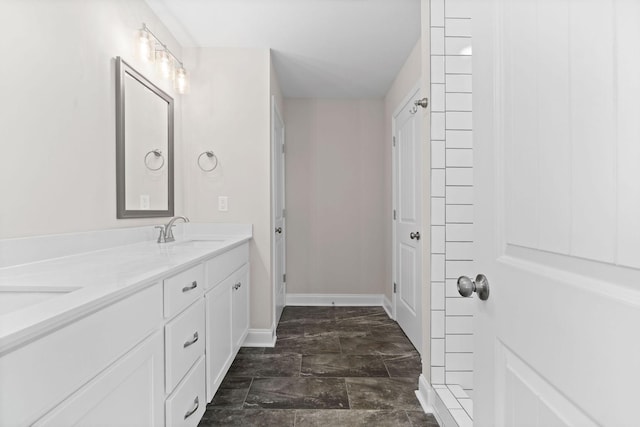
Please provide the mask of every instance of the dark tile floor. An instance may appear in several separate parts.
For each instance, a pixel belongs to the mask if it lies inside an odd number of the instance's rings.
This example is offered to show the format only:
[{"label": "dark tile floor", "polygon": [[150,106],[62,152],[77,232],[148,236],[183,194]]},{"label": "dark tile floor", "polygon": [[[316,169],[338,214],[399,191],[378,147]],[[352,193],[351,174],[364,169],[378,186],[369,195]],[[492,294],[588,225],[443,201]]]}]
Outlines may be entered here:
[{"label": "dark tile floor", "polygon": [[199,425],[203,427],[214,426],[331,426],[417,426],[438,427],[436,420],[423,412],[414,393],[421,369],[419,355],[395,321],[391,320],[381,307],[286,307],[277,329],[278,339],[275,348],[242,348],[235,360]]}]

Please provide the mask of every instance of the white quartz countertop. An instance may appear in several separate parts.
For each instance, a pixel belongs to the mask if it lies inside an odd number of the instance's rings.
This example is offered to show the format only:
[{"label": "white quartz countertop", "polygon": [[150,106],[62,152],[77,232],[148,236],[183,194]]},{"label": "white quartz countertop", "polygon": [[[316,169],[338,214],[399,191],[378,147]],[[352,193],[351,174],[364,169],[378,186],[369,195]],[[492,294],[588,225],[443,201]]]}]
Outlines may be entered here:
[{"label": "white quartz countertop", "polygon": [[191,233],[177,233],[175,242],[158,244],[154,241],[146,241],[96,250],[0,268],[0,355],[15,347],[156,283],[161,279],[172,275],[192,266],[205,259],[226,251],[251,239],[251,226],[243,230],[239,229],[224,233],[216,232],[215,228],[208,230],[202,227],[194,227]]}]

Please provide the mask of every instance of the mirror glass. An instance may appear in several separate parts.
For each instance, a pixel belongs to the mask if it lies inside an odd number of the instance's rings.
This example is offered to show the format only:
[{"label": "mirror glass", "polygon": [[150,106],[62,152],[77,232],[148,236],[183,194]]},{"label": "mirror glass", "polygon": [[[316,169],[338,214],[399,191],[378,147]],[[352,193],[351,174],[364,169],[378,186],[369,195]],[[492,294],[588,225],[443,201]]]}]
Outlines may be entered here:
[{"label": "mirror glass", "polygon": [[116,61],[117,91],[116,101],[117,177],[117,208],[118,218],[133,218],[173,216],[173,98],[160,89],[118,57]]}]

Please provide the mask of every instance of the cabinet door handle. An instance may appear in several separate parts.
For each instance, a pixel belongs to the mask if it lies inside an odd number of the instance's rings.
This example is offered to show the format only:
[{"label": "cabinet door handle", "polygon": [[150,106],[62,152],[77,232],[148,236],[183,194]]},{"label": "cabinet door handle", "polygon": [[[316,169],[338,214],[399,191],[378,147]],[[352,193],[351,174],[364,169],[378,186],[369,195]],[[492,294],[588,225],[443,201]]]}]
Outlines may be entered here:
[{"label": "cabinet door handle", "polygon": [[182,292],[185,293],[190,291],[196,288],[197,286],[197,281],[193,281],[191,285],[190,286],[186,286],[182,288]]},{"label": "cabinet door handle", "polygon": [[198,332],[196,332],[193,334],[193,338],[191,340],[187,341],[183,344],[183,348],[186,348],[192,345],[198,341],[199,337]]},{"label": "cabinet door handle", "polygon": [[196,398],[194,400],[194,408],[185,413],[184,417],[184,421],[185,420],[191,416],[198,410],[199,406],[199,398],[197,395]]},{"label": "cabinet door handle", "polygon": [[236,283],[235,285],[233,285],[232,289],[235,290],[239,289],[241,286],[241,282]]}]

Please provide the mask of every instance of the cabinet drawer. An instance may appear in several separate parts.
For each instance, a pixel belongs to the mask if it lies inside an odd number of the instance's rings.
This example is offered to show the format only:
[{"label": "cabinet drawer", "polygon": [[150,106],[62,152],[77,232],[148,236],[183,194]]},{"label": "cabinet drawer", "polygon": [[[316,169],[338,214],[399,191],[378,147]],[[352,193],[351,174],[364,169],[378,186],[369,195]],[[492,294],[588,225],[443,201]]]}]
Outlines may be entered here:
[{"label": "cabinet drawer", "polygon": [[203,264],[198,265],[164,280],[164,315],[168,318],[176,314],[203,295],[204,273]]},{"label": "cabinet drawer", "polygon": [[229,251],[219,255],[212,259],[206,262],[206,267],[207,281],[206,285],[207,289],[214,287],[243,265],[249,261],[249,247],[248,242]]},{"label": "cabinet drawer", "polygon": [[166,366],[166,392],[170,393],[198,358],[204,354],[205,332],[205,307],[204,300],[201,299],[186,310],[165,326]]},{"label": "cabinet drawer", "polygon": [[205,367],[204,358],[200,358],[197,363],[189,372],[186,377],[178,386],[173,394],[167,399],[165,404],[166,412],[166,427],[193,427],[197,426],[204,413],[206,408],[205,385]]}]

